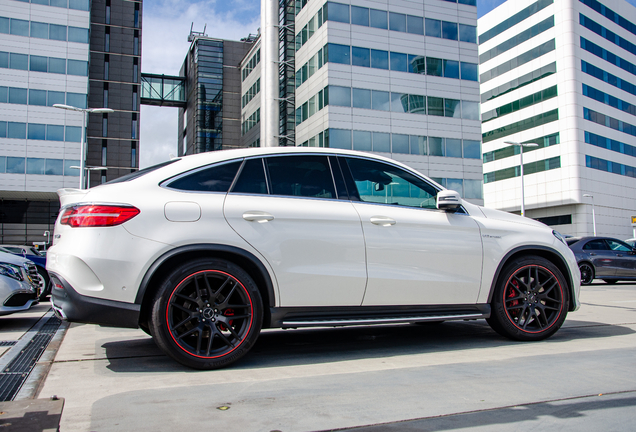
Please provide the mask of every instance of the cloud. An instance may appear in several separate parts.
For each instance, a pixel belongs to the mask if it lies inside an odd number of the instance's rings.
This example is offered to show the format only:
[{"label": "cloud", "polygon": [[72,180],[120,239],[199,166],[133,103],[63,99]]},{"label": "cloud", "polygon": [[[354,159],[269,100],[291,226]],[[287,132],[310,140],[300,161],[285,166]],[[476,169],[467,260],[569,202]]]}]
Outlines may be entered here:
[{"label": "cloud", "polygon": [[[202,31],[207,24],[206,34],[211,37],[220,39],[239,40],[250,33],[255,34],[260,26],[260,2],[251,0],[215,1],[209,0],[193,1],[171,0],[159,0],[157,1],[144,3],[142,34],[142,72],[155,74],[178,75],[190,45],[187,39],[192,24],[194,31]],[[140,166],[144,167],[167,160],[170,153],[176,155],[178,108],[158,107],[143,105],[141,109],[140,154]]]}]

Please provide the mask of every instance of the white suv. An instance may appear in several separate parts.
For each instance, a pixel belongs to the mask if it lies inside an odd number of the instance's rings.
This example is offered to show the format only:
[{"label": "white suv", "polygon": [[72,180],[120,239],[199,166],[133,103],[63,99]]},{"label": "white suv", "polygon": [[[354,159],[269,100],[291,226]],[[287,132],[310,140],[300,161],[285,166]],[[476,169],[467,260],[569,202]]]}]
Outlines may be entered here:
[{"label": "white suv", "polygon": [[60,189],[62,209],[55,228],[54,245],[49,249],[47,266],[53,282],[52,303],[57,313],[66,320],[124,327],[141,327],[174,359],[193,368],[210,369],[228,365],[250,351],[262,328],[285,328],[477,319],[485,318],[496,332],[516,340],[539,340],[554,334],[564,322],[567,312],[579,308],[580,274],[573,254],[558,233],[533,220],[473,205],[413,170],[391,159],[352,151],[310,148],[266,148],[220,151],[185,157],[143,170],[87,191]]}]

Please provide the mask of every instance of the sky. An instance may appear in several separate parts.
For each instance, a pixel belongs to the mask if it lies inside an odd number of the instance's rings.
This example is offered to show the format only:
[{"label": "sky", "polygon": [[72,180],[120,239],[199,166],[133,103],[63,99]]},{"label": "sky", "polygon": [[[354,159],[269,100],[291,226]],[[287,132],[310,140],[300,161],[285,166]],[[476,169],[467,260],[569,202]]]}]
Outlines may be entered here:
[{"label": "sky", "polygon": [[[205,32],[208,36],[222,39],[239,40],[251,33],[256,34],[260,25],[260,0],[152,0],[144,2],[142,42],[142,72],[155,74],[178,75],[190,44],[187,40],[191,26],[194,31]],[[171,155],[177,155],[177,138],[178,108],[172,108],[141,105],[140,156],[140,168],[168,160]],[[506,0],[477,0],[477,13],[480,18]],[[636,0],[626,0],[635,6]]]}]

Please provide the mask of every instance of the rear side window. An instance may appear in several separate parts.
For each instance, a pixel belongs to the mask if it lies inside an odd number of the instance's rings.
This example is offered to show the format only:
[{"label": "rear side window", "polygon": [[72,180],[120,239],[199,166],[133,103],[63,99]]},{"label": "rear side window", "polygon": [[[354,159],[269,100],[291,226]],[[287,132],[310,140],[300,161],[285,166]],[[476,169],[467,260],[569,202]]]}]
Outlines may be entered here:
[{"label": "rear side window", "polygon": [[292,155],[294,156],[270,157],[266,159],[267,166],[271,183],[271,194],[278,195],[335,199],[337,198],[330,167],[326,156],[311,155],[303,156]]},{"label": "rear side window", "polygon": [[232,190],[233,193],[265,194],[269,193],[268,192],[263,163],[261,158],[247,159]]},{"label": "rear side window", "polygon": [[583,246],[583,250],[609,250],[609,248],[605,242],[604,240],[592,240],[587,243]]},{"label": "rear side window", "polygon": [[169,188],[187,191],[210,192],[227,192],[231,185],[242,162],[243,161],[235,161],[233,162],[207,167],[185,175],[167,184]]}]

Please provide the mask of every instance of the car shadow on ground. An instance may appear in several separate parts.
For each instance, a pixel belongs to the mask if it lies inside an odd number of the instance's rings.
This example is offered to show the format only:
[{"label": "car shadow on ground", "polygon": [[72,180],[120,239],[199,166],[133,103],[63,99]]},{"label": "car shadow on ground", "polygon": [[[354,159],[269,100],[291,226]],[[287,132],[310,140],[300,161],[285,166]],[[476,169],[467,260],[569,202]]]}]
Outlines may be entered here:
[{"label": "car shadow on ground", "polygon": [[[600,338],[633,334],[634,330],[626,326],[571,320],[552,337],[542,342],[514,342],[493,332],[484,320],[421,325],[410,324],[367,326],[340,328],[316,328],[291,330],[269,329],[263,331],[250,353],[231,367],[237,369],[249,369],[322,364],[340,361],[368,359],[418,354],[451,352],[467,349],[484,349],[525,344],[566,342],[572,340]],[[150,338],[129,340],[111,341],[102,345],[109,360],[108,369],[117,372],[144,372],[195,371],[180,365],[163,354]],[[136,356],[136,362],[125,361]]]},{"label": "car shadow on ground", "polygon": [[[623,394],[590,396],[581,398],[508,407],[497,409],[480,411],[404,421],[395,423],[343,429],[351,432],[434,431],[456,430],[460,428],[474,428],[480,426],[511,425],[513,429],[520,428],[520,422],[534,422],[534,424],[526,424],[525,427],[538,426],[552,430],[575,430],[583,425],[577,421],[577,426],[568,428],[564,421],[587,418],[589,423],[590,414],[612,409],[612,410],[628,408],[633,409],[636,405],[636,396],[633,391]],[[625,424],[623,426],[629,429],[631,425]]]}]

